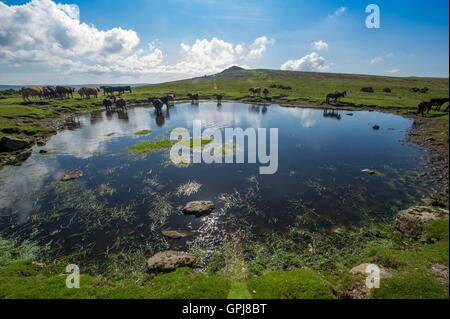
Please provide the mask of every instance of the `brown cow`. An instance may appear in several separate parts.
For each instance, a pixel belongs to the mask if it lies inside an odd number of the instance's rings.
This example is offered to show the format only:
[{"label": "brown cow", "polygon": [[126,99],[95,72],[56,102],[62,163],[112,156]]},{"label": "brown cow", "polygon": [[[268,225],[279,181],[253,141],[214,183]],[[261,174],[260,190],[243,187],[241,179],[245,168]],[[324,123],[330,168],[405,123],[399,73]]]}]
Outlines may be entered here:
[{"label": "brown cow", "polygon": [[269,90],[266,88],[264,88],[263,93],[265,97],[266,99],[268,94],[269,94]]},{"label": "brown cow", "polygon": [[82,99],[85,95],[88,98],[90,98],[91,95],[94,95],[96,99],[98,96],[98,90],[96,88],[88,87],[82,87],[82,88],[78,90],[78,92]]},{"label": "brown cow", "polygon": [[26,98],[30,103],[31,101],[29,97],[32,96],[39,96],[39,98],[42,98],[43,94],[43,92],[42,88],[38,87],[22,87],[22,91],[21,92],[23,100],[26,101]]},{"label": "brown cow", "polygon": [[119,96],[114,96],[110,98],[112,98],[116,106],[116,108],[120,108],[122,111],[126,111],[127,109],[127,104],[125,100]]},{"label": "brown cow", "polygon": [[248,90],[254,94],[252,95],[257,95],[255,94],[260,95],[261,93],[261,88],[257,87],[253,88],[251,88]]}]

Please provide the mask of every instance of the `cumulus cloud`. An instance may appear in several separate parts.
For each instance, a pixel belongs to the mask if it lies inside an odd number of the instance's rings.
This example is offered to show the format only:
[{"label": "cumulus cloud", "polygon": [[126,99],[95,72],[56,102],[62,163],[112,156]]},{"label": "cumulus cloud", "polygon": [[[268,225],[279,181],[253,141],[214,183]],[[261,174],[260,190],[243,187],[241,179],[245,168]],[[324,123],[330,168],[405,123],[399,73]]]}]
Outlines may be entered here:
[{"label": "cumulus cloud", "polygon": [[326,59],[321,56],[316,52],[312,52],[312,53],[305,56],[299,59],[295,60],[289,60],[281,66],[281,70],[309,71],[321,71],[319,72],[328,71],[330,69],[328,65],[326,65]]},{"label": "cumulus cloud", "polygon": [[119,26],[108,30],[100,30],[93,26],[80,21],[80,12],[78,6],[67,4],[57,4],[51,0],[33,0],[23,5],[7,5],[0,1],[0,62],[9,63],[18,66],[26,64],[39,64],[49,66],[61,72],[102,74],[111,72],[118,75],[128,75],[159,74],[166,73],[195,75],[216,72],[234,64],[245,66],[242,61],[260,58],[267,49],[267,45],[272,44],[274,40],[270,40],[264,35],[255,40],[246,53],[243,45],[231,43],[215,38],[209,39],[198,39],[192,44],[180,43],[181,61],[170,65],[164,63],[165,54],[156,46],[161,44],[156,40],[143,48],[139,48],[140,40],[137,33],[133,30],[125,30]]},{"label": "cumulus cloud", "polygon": [[314,42],[311,45],[311,46],[313,49],[318,51],[323,50],[328,50],[328,43],[325,42],[321,40]]},{"label": "cumulus cloud", "polygon": [[377,63],[382,62],[385,60],[381,57],[376,56],[376,58],[375,56],[372,60],[371,58],[370,64],[374,64]]},{"label": "cumulus cloud", "polygon": [[247,59],[256,59],[261,58],[263,54],[266,50],[267,49],[267,45],[270,45],[274,43],[274,39],[269,40],[266,36],[262,36],[262,37],[257,38],[252,45],[252,47],[251,51],[247,54]]},{"label": "cumulus cloud", "polygon": [[401,70],[397,68],[395,68],[393,69],[385,71],[390,74],[397,74],[401,72]]}]

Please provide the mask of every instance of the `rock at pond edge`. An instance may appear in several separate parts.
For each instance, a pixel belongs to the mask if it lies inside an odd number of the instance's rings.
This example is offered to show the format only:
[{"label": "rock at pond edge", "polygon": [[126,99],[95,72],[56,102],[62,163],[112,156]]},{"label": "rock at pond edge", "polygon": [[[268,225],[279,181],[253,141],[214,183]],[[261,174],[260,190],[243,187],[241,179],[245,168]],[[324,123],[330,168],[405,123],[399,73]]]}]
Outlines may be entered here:
[{"label": "rock at pond edge", "polygon": [[1,140],[0,141],[1,146],[7,149],[15,151],[29,147],[31,145],[30,141],[17,138],[9,136],[3,136]]},{"label": "rock at pond edge", "polygon": [[446,209],[438,207],[426,206],[414,206],[404,210],[400,211],[397,216],[395,222],[394,227],[406,236],[415,239],[420,239],[423,235],[427,224],[432,221],[437,219],[444,218],[449,216],[449,211]]},{"label": "rock at pond edge", "polygon": [[195,260],[195,257],[185,252],[173,251],[166,251],[157,253],[153,256],[147,260],[147,265],[149,270],[172,271],[178,268],[183,267],[188,267],[192,266]]}]

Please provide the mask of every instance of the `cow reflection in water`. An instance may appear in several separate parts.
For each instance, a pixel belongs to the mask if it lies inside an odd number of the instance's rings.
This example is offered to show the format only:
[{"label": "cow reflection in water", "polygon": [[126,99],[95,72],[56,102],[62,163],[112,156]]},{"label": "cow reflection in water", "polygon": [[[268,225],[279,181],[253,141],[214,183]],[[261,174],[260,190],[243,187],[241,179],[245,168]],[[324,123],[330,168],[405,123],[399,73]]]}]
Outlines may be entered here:
[{"label": "cow reflection in water", "polygon": [[331,109],[325,109],[323,112],[323,117],[328,118],[333,118],[339,120],[341,120],[341,116],[337,110]]},{"label": "cow reflection in water", "polygon": [[256,113],[260,113],[260,107],[261,106],[252,104],[249,109],[250,111]]},{"label": "cow reflection in water", "polygon": [[126,111],[120,111],[122,112],[117,112],[118,116],[118,120],[119,119],[123,121],[128,122],[129,120],[128,112]]},{"label": "cow reflection in water", "polygon": [[74,130],[80,128],[81,128],[81,123],[78,118],[70,118],[66,120],[64,126],[65,127],[69,130]]},{"label": "cow reflection in water", "polygon": [[94,112],[90,114],[90,122],[92,125],[98,123],[102,122],[103,120],[102,112],[101,111],[99,112]]}]

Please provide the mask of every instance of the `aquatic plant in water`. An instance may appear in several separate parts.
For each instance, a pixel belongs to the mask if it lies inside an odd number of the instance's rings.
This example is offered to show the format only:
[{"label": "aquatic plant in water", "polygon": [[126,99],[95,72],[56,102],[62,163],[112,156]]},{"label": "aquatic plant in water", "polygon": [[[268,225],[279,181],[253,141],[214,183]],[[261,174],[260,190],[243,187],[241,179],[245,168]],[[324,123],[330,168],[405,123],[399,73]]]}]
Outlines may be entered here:
[{"label": "aquatic plant in water", "polygon": [[189,196],[198,192],[202,185],[194,181],[189,181],[186,183],[178,186],[176,191],[175,194],[180,197],[183,196]]}]

